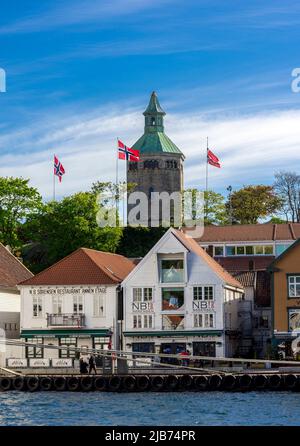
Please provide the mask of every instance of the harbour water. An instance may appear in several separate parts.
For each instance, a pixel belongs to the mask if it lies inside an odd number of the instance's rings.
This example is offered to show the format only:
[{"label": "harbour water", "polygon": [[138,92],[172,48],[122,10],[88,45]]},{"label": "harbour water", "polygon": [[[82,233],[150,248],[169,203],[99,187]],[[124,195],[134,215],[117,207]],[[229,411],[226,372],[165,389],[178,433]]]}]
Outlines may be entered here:
[{"label": "harbour water", "polygon": [[216,392],[150,393],[100,393],[43,392],[35,393],[11,391],[0,393],[0,426],[76,426],[80,425],[89,426],[122,426],[126,425],[143,426],[151,425],[166,426],[184,425],[199,426],[210,425],[232,426],[236,425],[249,426],[285,426],[300,426],[300,394],[291,392],[250,392],[246,393]]}]

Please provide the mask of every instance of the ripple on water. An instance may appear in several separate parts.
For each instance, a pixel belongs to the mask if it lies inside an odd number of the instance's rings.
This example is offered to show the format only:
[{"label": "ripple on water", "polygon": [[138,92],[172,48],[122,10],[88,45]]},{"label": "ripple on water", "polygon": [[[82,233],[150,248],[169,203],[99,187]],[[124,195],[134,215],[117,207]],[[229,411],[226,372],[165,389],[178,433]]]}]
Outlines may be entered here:
[{"label": "ripple on water", "polygon": [[146,393],[131,393],[125,394],[92,392],[88,393],[54,392],[44,393],[9,392],[0,394],[0,425],[12,426],[23,425],[45,425],[49,426],[78,425],[87,425],[91,426],[100,425],[114,426],[127,425],[157,425],[161,426],[184,425],[228,425],[300,425],[300,413],[299,394],[291,392],[261,392],[239,393],[214,392]]}]

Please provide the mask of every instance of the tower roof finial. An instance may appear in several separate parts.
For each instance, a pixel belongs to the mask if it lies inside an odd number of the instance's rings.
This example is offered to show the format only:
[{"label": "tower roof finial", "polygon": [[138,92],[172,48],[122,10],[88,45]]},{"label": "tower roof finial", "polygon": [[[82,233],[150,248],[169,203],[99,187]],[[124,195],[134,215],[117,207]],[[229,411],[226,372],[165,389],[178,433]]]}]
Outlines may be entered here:
[{"label": "tower roof finial", "polygon": [[155,91],[153,91],[150,98],[149,104],[147,108],[143,114],[146,115],[152,114],[156,114],[165,115],[166,114],[162,108],[161,108],[157,95]]}]

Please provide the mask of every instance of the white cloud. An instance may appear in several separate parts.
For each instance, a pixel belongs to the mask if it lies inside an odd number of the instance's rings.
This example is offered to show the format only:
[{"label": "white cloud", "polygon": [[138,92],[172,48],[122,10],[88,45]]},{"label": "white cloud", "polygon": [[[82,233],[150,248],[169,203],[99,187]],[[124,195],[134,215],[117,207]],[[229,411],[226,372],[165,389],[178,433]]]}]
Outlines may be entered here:
[{"label": "white cloud", "polygon": [[[197,186],[204,189],[205,179],[205,167],[206,137],[209,136],[209,146],[220,158],[222,165],[221,170],[209,166],[209,187],[220,191],[230,184],[236,189],[244,184],[272,183],[274,171],[281,169],[299,170],[300,162],[300,127],[300,111],[296,110],[266,112],[242,117],[225,117],[221,115],[207,117],[197,112],[184,114],[167,114],[165,128],[168,135],[181,149],[186,156],[185,167],[185,186]],[[0,176],[20,176],[31,178],[31,184],[37,187],[46,199],[51,197],[52,191],[53,154],[57,153],[67,171],[62,183],[57,186],[57,195],[62,196],[81,190],[88,190],[94,180],[115,181],[116,137],[120,137],[129,145],[133,144],[143,132],[143,121],[142,110],[125,110],[122,114],[115,111],[107,112],[107,106],[89,113],[78,116],[66,116],[60,117],[57,113],[52,122],[36,122],[30,126],[2,134],[0,141],[0,149],[11,147],[11,151],[0,156]],[[125,171],[125,163],[120,160],[119,165],[121,178]]]},{"label": "white cloud", "polygon": [[110,19],[114,19],[118,17],[124,18],[131,15],[140,13],[145,10],[152,9],[156,7],[161,7],[176,0],[83,0],[79,1],[63,2],[62,6],[45,11],[40,10],[36,13],[21,20],[0,27],[0,34],[11,34],[22,33],[43,32],[54,28],[96,22],[100,25]]}]

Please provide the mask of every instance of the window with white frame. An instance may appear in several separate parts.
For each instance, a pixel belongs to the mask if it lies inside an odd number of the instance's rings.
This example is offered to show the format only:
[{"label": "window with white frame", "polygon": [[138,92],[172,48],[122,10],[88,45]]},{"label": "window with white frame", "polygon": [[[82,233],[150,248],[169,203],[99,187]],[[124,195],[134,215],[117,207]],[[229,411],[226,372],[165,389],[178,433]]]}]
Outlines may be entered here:
[{"label": "window with white frame", "polygon": [[289,297],[292,298],[300,297],[300,275],[291,275],[289,276],[288,277],[288,281]]},{"label": "window with white frame", "polygon": [[214,246],[214,256],[224,256],[224,246]]},{"label": "window with white frame", "polygon": [[238,256],[257,255],[274,255],[274,249],[273,245],[242,245],[232,246],[228,245],[230,246],[226,246],[226,255],[229,256]]},{"label": "window with white frame", "polygon": [[98,295],[94,295],[94,299],[93,306],[94,306],[93,313],[94,317],[103,317],[104,315],[104,295],[102,294],[96,294]]},{"label": "window with white frame", "polygon": [[197,287],[193,287],[193,299],[196,300],[214,300],[214,287],[212,286],[195,286]]},{"label": "window with white frame", "polygon": [[151,302],[153,297],[153,289],[151,288],[133,288],[133,302]]},{"label": "window with white frame", "polygon": [[161,282],[166,283],[175,283],[184,282],[184,260],[182,259],[161,259]]},{"label": "window with white frame", "polygon": [[194,327],[197,328],[214,328],[215,326],[215,314],[213,313],[197,313],[199,314],[194,314]]},{"label": "window with white frame", "polygon": [[53,296],[52,301],[53,314],[62,314],[63,310],[62,311],[63,300],[62,296]]},{"label": "window with white frame", "polygon": [[83,312],[83,296],[73,296],[73,313],[76,314],[82,314]]},{"label": "window with white frame", "polygon": [[149,315],[133,315],[133,328],[153,328],[154,324],[154,319],[153,315],[151,315],[147,314]]},{"label": "window with white frame", "polygon": [[33,299],[33,317],[37,318],[41,318],[43,315],[43,306],[42,297],[38,296],[34,296]]}]

